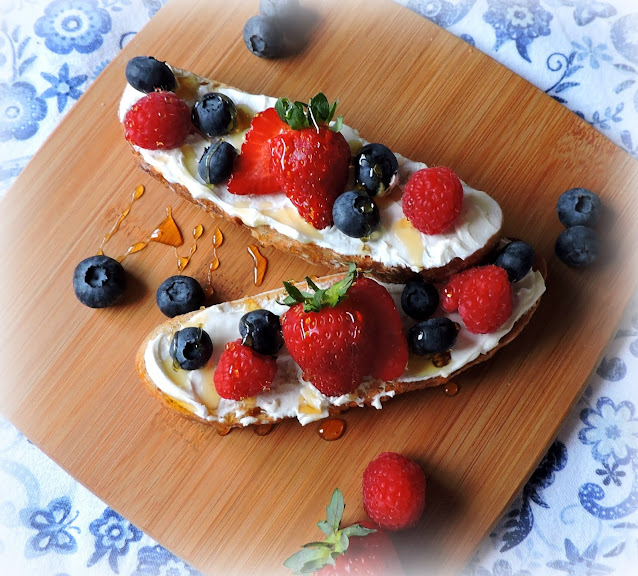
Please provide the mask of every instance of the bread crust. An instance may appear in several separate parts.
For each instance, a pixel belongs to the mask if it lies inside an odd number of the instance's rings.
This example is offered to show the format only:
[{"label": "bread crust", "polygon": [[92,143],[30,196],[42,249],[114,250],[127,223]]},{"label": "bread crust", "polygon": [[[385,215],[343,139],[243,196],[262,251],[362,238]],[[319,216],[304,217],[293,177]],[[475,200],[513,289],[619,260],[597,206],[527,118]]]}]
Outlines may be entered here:
[{"label": "bread crust", "polygon": [[[455,378],[460,374],[475,365],[489,359],[499,350],[515,339],[529,322],[540,303],[540,297],[529,310],[517,320],[510,331],[502,337],[497,346],[468,363],[446,377],[441,376],[418,381],[409,382],[395,381],[389,382],[373,381],[370,386],[366,388],[365,393],[360,392],[360,403],[354,401],[338,406],[331,405],[328,410],[331,417],[357,406],[370,406],[379,392],[383,389],[384,383],[386,394],[381,398],[383,402],[391,397],[386,393],[393,391],[394,396],[431,387],[439,386]],[[171,330],[176,330],[192,316],[198,311],[176,317],[156,327],[143,341],[136,355],[136,368],[142,382],[152,396],[167,408],[189,419],[226,431],[235,427],[247,427],[232,415],[227,415],[223,422],[207,420],[198,416],[167,395],[156,386],[150,377],[146,368],[145,359],[145,352],[149,343],[159,335]],[[284,419],[275,419],[257,409],[250,414],[258,420],[252,424],[274,424]],[[547,274],[545,260],[538,259],[533,268],[539,271],[545,280]],[[341,273],[329,278],[335,281],[343,277]]]}]

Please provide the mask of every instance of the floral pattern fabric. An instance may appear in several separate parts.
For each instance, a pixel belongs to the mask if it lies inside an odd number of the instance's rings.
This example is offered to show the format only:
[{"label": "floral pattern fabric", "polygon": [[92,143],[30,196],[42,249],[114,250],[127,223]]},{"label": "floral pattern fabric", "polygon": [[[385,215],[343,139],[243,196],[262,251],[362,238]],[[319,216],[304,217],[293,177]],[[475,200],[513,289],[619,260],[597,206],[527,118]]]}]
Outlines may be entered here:
[{"label": "floral pattern fabric", "polygon": [[[623,321],[577,406],[572,410],[540,465],[492,532],[486,537],[465,569],[465,576],[507,576],[573,574],[594,575],[635,573],[638,558],[638,306],[635,300],[624,314]],[[633,156],[638,156],[638,3],[632,0],[396,0],[503,63],[602,132]],[[0,4],[0,194],[5,191],[41,144],[106,65],[165,2],[161,0],[3,0]],[[0,572],[14,575],[39,574],[58,576],[117,574],[137,576],[194,576],[198,573],[68,476],[5,420],[0,421]]]}]

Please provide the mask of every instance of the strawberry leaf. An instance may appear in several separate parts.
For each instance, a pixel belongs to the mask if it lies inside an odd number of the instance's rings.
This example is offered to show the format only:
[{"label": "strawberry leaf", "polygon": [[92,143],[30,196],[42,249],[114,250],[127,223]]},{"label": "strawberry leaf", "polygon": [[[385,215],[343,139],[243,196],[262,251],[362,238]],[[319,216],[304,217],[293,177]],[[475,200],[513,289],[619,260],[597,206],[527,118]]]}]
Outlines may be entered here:
[{"label": "strawberry leaf", "polygon": [[326,307],[335,307],[347,297],[347,293],[357,276],[356,264],[350,263],[346,277],[342,280],[325,289],[320,289],[309,277],[305,277],[309,287],[313,290],[313,294],[300,291],[294,284],[284,281],[283,283],[287,293],[287,297],[281,302],[283,305],[292,306],[298,304],[302,304],[305,312],[317,312]]},{"label": "strawberry leaf", "polygon": [[357,536],[365,536],[372,533],[376,532],[376,529],[367,528],[358,524],[353,524],[343,529],[343,533],[345,533],[348,537]]},{"label": "strawberry leaf", "polygon": [[327,522],[332,528],[332,532],[336,533],[338,531],[345,507],[343,495],[339,489],[335,489],[331,497],[330,503],[326,508],[326,516]]},{"label": "strawberry leaf", "polygon": [[295,574],[310,574],[325,565],[330,563],[334,564],[334,561],[329,550],[325,549],[320,550],[304,548],[300,550],[285,560],[283,564]]}]

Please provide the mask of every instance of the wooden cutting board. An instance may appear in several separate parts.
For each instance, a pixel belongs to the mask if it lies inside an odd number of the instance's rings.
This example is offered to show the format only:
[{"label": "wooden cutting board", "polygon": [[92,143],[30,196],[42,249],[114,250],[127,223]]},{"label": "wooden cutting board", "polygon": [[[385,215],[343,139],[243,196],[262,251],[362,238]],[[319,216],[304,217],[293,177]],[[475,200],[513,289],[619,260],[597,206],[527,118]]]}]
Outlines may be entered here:
[{"label": "wooden cutting board", "polygon": [[[427,511],[417,529],[395,537],[407,568],[458,571],[531,473],[597,363],[636,282],[637,163],[572,113],[475,49],[391,1],[327,0],[311,3],[316,27],[305,52],[294,58],[269,62],[250,55],[240,38],[244,21],[257,11],[257,2],[172,1],[139,33],[89,89],[25,170],[0,204],[0,248],[4,257],[0,296],[0,356],[3,373],[0,404],[5,415],[39,447],[107,503],[181,557],[208,574],[284,574],[281,562],[303,543],[320,537],[316,526],[335,487],[345,492],[347,522],[363,517],[359,484],[364,466],[383,450],[399,451],[419,461],[429,477]],[[160,223],[169,204],[186,240],[178,254],[188,254],[192,228],[201,223],[205,230],[186,272],[205,282],[213,253],[213,232],[218,225],[226,238],[217,252],[221,265],[212,275],[215,302],[280,286],[280,280],[328,271],[264,248],[269,266],[262,288],[254,287],[249,234],[205,214],[170,193],[136,168],[116,115],[127,60],[137,54],[149,54],[249,91],[305,100],[319,90],[340,101],[339,112],[369,140],[381,142],[411,158],[449,166],[474,187],[488,191],[503,205],[506,234],[530,240],[549,263],[549,289],[529,328],[509,349],[458,378],[459,394],[450,398],[437,388],[394,399],[379,412],[371,408],[348,412],[346,434],[334,443],[319,438],[316,425],[282,424],[262,438],[248,428],[222,437],[212,429],[178,418],[157,404],[138,383],[133,357],[141,340],[163,317],[154,304],[154,292],[163,279],[177,272],[174,250],[157,243],[123,261],[133,283],[122,305],[96,312],[80,305],[73,295],[71,279],[76,262],[94,253],[140,183],[148,188],[104,250],[116,257]],[[567,269],[553,255],[553,243],[561,229],[553,209],[559,193],[573,186],[586,186],[598,192],[608,210],[600,227],[606,252],[600,265],[583,271]]]}]

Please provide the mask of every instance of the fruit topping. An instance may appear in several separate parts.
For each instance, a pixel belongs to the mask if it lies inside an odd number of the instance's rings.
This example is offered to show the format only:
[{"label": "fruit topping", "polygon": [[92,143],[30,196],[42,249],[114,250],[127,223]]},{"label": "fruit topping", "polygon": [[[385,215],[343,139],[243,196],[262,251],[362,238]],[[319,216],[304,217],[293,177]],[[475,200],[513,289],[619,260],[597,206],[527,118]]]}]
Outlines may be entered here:
[{"label": "fruit topping", "polygon": [[169,149],[179,147],[184,141],[192,128],[189,106],[172,92],[151,92],[136,102],[127,112],[124,121],[126,139],[133,144],[145,149],[153,150],[158,149]]},{"label": "fruit topping", "polygon": [[193,125],[201,132],[209,137],[222,136],[228,134],[236,129],[237,125],[237,110],[233,101],[227,96],[222,93],[211,92],[206,94],[197,101],[193,107],[191,117]]},{"label": "fruit topping", "polygon": [[254,54],[259,57],[267,59],[272,59],[277,58],[283,55],[283,47],[284,43],[283,32],[277,19],[267,17],[260,15],[256,15],[248,19],[244,26],[243,33],[243,39],[248,49]]},{"label": "fruit topping", "polygon": [[277,372],[276,360],[271,356],[260,354],[250,347],[242,344],[240,339],[227,343],[216,367],[213,378],[216,391],[223,398],[235,400],[242,400],[248,397],[252,397],[269,390]]},{"label": "fruit topping", "polygon": [[461,211],[463,199],[463,186],[458,177],[448,167],[434,167],[422,169],[412,174],[405,186],[402,200],[404,214],[416,229],[423,233],[431,235],[444,233],[452,227]]},{"label": "fruit topping", "polygon": [[318,576],[343,576],[347,575],[388,576],[402,576],[403,572],[396,549],[390,537],[371,522],[365,521],[340,528],[345,505],[341,491],[337,489],[332,494],[330,503],[326,508],[326,520],[316,523],[326,536],[323,541],[309,543],[285,561],[284,565],[296,574],[314,574]]},{"label": "fruit topping", "polygon": [[404,312],[413,319],[420,320],[424,320],[432,316],[439,304],[439,295],[436,287],[432,284],[426,281],[421,277],[409,280],[405,285],[401,297],[401,305]]},{"label": "fruit topping", "polygon": [[281,20],[288,20],[294,18],[297,14],[300,8],[299,0],[260,0],[259,9],[260,14],[265,17],[275,18]]},{"label": "fruit topping", "polygon": [[332,214],[335,226],[342,232],[348,236],[356,238],[362,238],[367,237],[378,228],[380,221],[380,213],[377,205],[367,192],[360,190],[352,190],[344,193],[337,197],[332,208]]},{"label": "fruit topping", "polygon": [[435,317],[419,322],[411,327],[408,333],[408,344],[411,352],[417,355],[424,356],[432,354],[438,354],[451,349],[456,342],[460,326],[446,317]]},{"label": "fruit topping", "polygon": [[354,159],[354,169],[355,183],[365,189],[371,196],[382,195],[388,193],[397,181],[398,171],[398,162],[393,152],[383,144],[372,143],[363,146]]},{"label": "fruit topping", "polygon": [[401,319],[392,298],[386,289],[374,280],[364,277],[358,277],[348,292],[348,297],[352,306],[363,313],[366,323],[366,333],[373,350],[367,374],[384,381],[391,381],[396,379],[404,372],[408,359],[408,349]]},{"label": "fruit topping", "polygon": [[341,118],[336,119],[334,127],[329,127],[336,108],[336,102],[331,106],[323,94],[319,93],[306,104],[282,99],[277,100],[275,109],[281,119],[293,129],[283,132],[271,140],[272,152],[271,169],[281,188],[296,208],[302,218],[318,229],[322,229],[332,224],[332,211],[335,200],[344,190],[347,180],[351,155],[348,143],[343,135],[337,131],[341,125]]},{"label": "fruit topping", "polygon": [[81,303],[92,308],[104,308],[113,305],[124,293],[126,286],[126,275],[123,267],[117,260],[103,255],[97,255],[85,259],[76,266],[73,277],[73,286],[76,296]]},{"label": "fruit topping", "polygon": [[228,192],[239,195],[258,194],[266,194],[280,192],[281,188],[275,177],[271,172],[272,157],[270,140],[282,132],[290,129],[288,125],[282,121],[273,107],[255,115],[252,121],[239,155],[235,161],[233,171],[228,183]]},{"label": "fruit topping", "polygon": [[400,454],[393,452],[384,452],[368,464],[363,474],[362,486],[363,502],[364,509],[369,517],[382,528],[388,530],[400,530],[415,526],[422,514],[425,506],[426,480],[424,472],[416,462]]},{"label": "fruit topping", "polygon": [[198,174],[206,184],[212,185],[221,183],[229,178],[232,172],[235,161],[237,157],[237,150],[229,143],[219,139],[210,146],[206,148],[198,163]]},{"label": "fruit topping", "polygon": [[178,331],[174,334],[169,347],[169,354],[174,361],[181,369],[189,371],[204,367],[211,357],[213,352],[213,345],[210,336],[201,327],[188,327]]},{"label": "fruit topping", "polygon": [[579,225],[591,227],[594,227],[599,220],[602,208],[600,198],[594,193],[587,189],[578,187],[568,190],[561,195],[557,202],[556,208],[559,220],[566,227],[570,227]]},{"label": "fruit topping", "polygon": [[501,249],[495,260],[495,265],[503,268],[507,271],[510,282],[517,282],[526,276],[532,267],[535,257],[535,251],[528,243],[518,240],[509,243]]},{"label": "fruit topping", "polygon": [[511,315],[513,306],[511,286],[507,272],[501,267],[494,265],[487,265],[466,270],[452,277],[444,288],[441,297],[441,304],[443,309],[449,312],[454,312],[457,308],[465,326],[471,333],[478,334],[494,332],[504,324]]},{"label": "fruit topping", "polygon": [[370,365],[371,357],[370,353],[369,336],[365,331],[363,314],[351,305],[346,295],[356,276],[356,269],[353,265],[348,275],[342,280],[325,289],[319,289],[309,278],[305,279],[314,293],[302,292],[291,283],[283,282],[288,295],[283,303],[292,307],[282,315],[281,320],[284,341],[291,356],[303,371],[303,377],[314,385],[319,391],[328,396],[339,396],[354,391],[362,381]]},{"label": "fruit topping", "polygon": [[138,56],[131,59],[127,64],[125,72],[126,78],[129,84],[137,90],[146,93],[150,93],[157,90],[168,91],[174,91],[177,85],[175,77],[172,71],[166,63],[149,56]]},{"label": "fruit topping", "polygon": [[244,314],[240,320],[239,329],[243,345],[251,347],[257,352],[266,355],[276,356],[283,345],[283,339],[281,325],[279,316],[267,310],[259,309]]},{"label": "fruit topping", "polygon": [[578,225],[565,229],[558,237],[555,246],[555,253],[564,263],[571,267],[581,268],[586,267],[592,264],[598,259],[601,249],[601,242],[596,232],[591,227]]},{"label": "fruit topping", "polygon": [[205,294],[203,289],[197,280],[189,276],[177,275],[168,278],[161,283],[156,292],[156,301],[158,306],[162,313],[171,318],[183,314],[199,309],[203,305],[205,298]]}]

